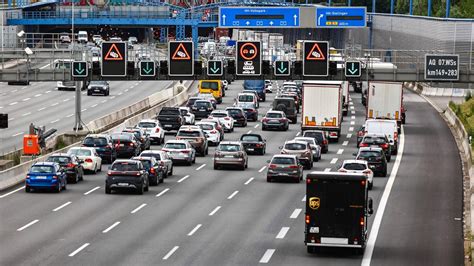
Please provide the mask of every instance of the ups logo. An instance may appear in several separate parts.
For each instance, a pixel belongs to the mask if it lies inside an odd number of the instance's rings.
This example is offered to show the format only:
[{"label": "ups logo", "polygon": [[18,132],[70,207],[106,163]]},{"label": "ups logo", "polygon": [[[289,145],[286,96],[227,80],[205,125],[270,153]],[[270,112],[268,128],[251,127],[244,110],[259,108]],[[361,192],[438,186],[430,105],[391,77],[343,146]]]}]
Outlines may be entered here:
[{"label": "ups logo", "polygon": [[309,207],[314,210],[315,210],[319,209],[320,205],[320,198],[316,197],[312,197],[310,198],[309,199]]}]

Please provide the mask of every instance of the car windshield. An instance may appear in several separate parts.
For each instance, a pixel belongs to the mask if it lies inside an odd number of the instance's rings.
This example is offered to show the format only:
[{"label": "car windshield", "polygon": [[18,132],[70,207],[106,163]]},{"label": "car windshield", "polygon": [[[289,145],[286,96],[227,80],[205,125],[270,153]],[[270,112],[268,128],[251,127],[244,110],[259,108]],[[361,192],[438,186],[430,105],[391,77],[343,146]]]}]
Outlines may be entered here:
[{"label": "car windshield", "polygon": [[359,163],[347,163],[345,164],[344,164],[343,168],[347,170],[356,170],[361,171],[359,170],[364,170],[366,169],[366,165]]},{"label": "car windshield", "polygon": [[143,152],[139,155],[142,157],[153,157],[158,160],[161,160],[161,155],[158,153],[149,153]]},{"label": "car windshield", "polygon": [[121,162],[116,162],[118,163],[114,163],[111,168],[112,171],[139,171],[137,163]]},{"label": "car windshield", "polygon": [[90,145],[103,146],[107,145],[107,140],[108,139],[100,137],[102,138],[85,137],[83,144],[86,145]]},{"label": "car windshield", "polygon": [[241,140],[244,141],[256,142],[260,141],[260,138],[258,136],[250,135],[244,135],[246,136],[242,136]]},{"label": "car windshield", "polygon": [[271,163],[274,164],[281,164],[292,165],[296,164],[294,158],[277,157],[276,157],[272,159]]},{"label": "car windshield", "polygon": [[138,125],[138,127],[143,128],[152,128],[156,127],[156,123],[152,122],[140,122]]},{"label": "car windshield", "polygon": [[30,170],[31,173],[54,173],[54,167],[50,166],[38,166],[34,165],[36,166],[32,166]]},{"label": "car windshield", "polygon": [[202,82],[201,84],[201,88],[206,89],[218,90],[218,82]]},{"label": "car windshield", "polygon": [[93,153],[89,150],[85,149],[72,149],[68,152],[71,154],[73,154],[77,156],[91,156],[92,154]]},{"label": "car windshield", "polygon": [[209,124],[199,124],[200,128],[204,130],[211,130],[215,129],[213,127],[213,125]]},{"label": "car windshield", "polygon": [[168,143],[166,144],[165,144],[164,148],[169,149],[186,149],[186,145],[183,143]]},{"label": "car windshield", "polygon": [[240,151],[240,147],[239,145],[231,144],[221,144],[223,145],[219,145],[218,148],[219,151],[234,152]]},{"label": "car windshield", "polygon": [[70,162],[70,158],[65,156],[52,156],[48,157],[46,161],[49,162],[55,162],[61,164],[66,164]]},{"label": "car windshield", "polygon": [[268,118],[281,118],[283,117],[281,113],[267,113],[266,116]]},{"label": "car windshield", "polygon": [[197,101],[193,104],[197,107],[210,107],[211,103],[210,105],[210,102],[204,101]]},{"label": "car windshield", "polygon": [[253,102],[254,100],[254,96],[250,95],[239,95],[238,100],[240,102]]},{"label": "car windshield", "polygon": [[378,157],[382,156],[381,155],[380,151],[362,151],[360,152],[358,157],[363,158]]},{"label": "car windshield", "polygon": [[177,134],[177,136],[182,137],[200,137],[200,132],[198,131],[179,131]]},{"label": "car windshield", "polygon": [[305,144],[295,143],[287,143],[284,148],[287,150],[304,150],[306,149],[306,145]]},{"label": "car windshield", "polygon": [[386,143],[386,141],[384,137],[374,137],[366,136],[363,141],[364,143],[371,144],[382,144]]}]

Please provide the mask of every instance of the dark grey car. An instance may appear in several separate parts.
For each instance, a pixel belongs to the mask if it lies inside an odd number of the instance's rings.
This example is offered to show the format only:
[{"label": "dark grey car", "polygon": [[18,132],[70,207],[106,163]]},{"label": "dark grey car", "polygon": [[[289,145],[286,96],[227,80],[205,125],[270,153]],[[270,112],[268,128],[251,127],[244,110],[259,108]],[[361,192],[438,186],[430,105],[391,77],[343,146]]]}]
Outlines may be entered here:
[{"label": "dark grey car", "polygon": [[267,182],[271,182],[275,180],[285,179],[296,182],[300,182],[303,178],[303,166],[300,164],[296,155],[274,155],[268,167],[267,174]]}]

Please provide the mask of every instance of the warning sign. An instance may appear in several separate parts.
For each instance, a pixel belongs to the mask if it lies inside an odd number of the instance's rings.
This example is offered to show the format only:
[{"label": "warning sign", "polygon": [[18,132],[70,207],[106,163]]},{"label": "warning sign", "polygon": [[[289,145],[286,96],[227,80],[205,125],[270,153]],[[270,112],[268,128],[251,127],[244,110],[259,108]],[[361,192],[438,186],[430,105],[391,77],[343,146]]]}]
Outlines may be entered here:
[{"label": "warning sign", "polygon": [[125,42],[103,42],[101,46],[102,50],[101,71],[101,75],[105,77],[123,77],[127,75],[127,46]]},{"label": "warning sign", "polygon": [[303,72],[303,76],[318,76],[327,77],[329,74],[329,56],[328,52],[329,48],[328,42],[310,41],[304,41],[304,49]]},{"label": "warning sign", "polygon": [[194,76],[194,55],[193,42],[189,41],[173,41],[169,43],[168,58],[168,72],[169,76]]},{"label": "warning sign", "polygon": [[236,74],[242,76],[257,76],[261,75],[261,42],[237,41],[237,53],[236,63],[237,67],[236,70]]}]

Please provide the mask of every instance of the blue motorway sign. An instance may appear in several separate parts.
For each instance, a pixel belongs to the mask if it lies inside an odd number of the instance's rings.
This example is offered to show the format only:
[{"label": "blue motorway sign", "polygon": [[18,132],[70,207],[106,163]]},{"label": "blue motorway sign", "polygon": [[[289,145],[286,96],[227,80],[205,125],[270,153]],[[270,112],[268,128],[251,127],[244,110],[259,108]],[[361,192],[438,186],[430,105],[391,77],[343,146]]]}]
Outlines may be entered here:
[{"label": "blue motorway sign", "polygon": [[316,7],[316,27],[333,28],[347,28],[362,27],[366,27],[366,7]]},{"label": "blue motorway sign", "polygon": [[283,7],[219,7],[219,27],[243,28],[252,27],[250,28],[263,27],[267,28],[271,27],[275,28],[282,27],[299,27],[300,23],[300,17],[299,8]]}]

